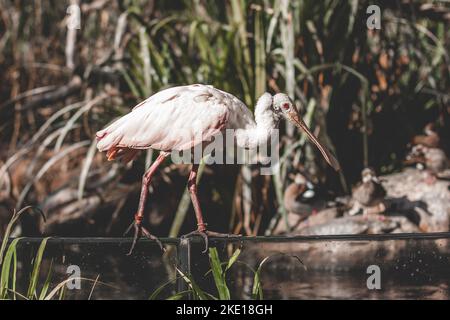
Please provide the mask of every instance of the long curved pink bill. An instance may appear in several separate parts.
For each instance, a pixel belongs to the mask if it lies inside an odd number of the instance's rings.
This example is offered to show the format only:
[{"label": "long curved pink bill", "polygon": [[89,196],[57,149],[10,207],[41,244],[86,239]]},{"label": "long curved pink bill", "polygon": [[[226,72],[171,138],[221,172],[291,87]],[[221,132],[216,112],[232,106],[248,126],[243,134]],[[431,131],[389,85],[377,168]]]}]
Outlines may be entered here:
[{"label": "long curved pink bill", "polygon": [[299,118],[298,115],[291,115],[292,122],[299,128],[305,132],[309,138],[317,147],[329,165],[333,167],[336,171],[340,171],[340,166],[338,161],[337,160],[317,139],[312,133],[305,123],[304,122],[304,121]]}]

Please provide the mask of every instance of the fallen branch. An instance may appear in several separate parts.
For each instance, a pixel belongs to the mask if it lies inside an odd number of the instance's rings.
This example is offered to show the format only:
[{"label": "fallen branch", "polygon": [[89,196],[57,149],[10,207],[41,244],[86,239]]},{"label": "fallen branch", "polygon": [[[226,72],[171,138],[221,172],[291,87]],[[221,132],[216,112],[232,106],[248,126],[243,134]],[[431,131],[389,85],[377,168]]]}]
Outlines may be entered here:
[{"label": "fallen branch", "polygon": [[63,100],[72,95],[76,93],[80,90],[82,85],[82,79],[78,76],[74,76],[68,84],[61,87],[53,91],[43,93],[34,97],[24,104],[19,110],[22,111],[30,109],[34,109],[42,106],[55,103],[55,102]]}]

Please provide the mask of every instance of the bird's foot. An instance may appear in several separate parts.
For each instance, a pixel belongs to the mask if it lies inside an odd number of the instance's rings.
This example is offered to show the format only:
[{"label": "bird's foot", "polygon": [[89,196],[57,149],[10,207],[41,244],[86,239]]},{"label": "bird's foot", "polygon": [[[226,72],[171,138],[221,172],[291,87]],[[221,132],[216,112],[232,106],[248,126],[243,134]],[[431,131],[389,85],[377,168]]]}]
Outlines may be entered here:
[{"label": "bird's foot", "polygon": [[146,229],[142,226],[142,217],[138,216],[135,216],[135,219],[130,225],[127,229],[124,234],[124,236],[130,232],[133,227],[134,229],[134,234],[132,244],[130,250],[127,255],[131,255],[134,249],[137,242],[141,236],[144,236],[149,239],[154,240],[159,246],[160,248],[164,253],[165,249],[161,242],[157,237],[153,235]]},{"label": "bird's foot", "polygon": [[205,250],[201,252],[205,254],[208,250],[209,246],[209,237],[233,238],[238,238],[242,236],[242,235],[231,234],[227,234],[210,231],[203,229],[200,228],[196,230],[182,236],[182,238],[185,238],[194,236],[198,236],[203,238],[205,243]]}]

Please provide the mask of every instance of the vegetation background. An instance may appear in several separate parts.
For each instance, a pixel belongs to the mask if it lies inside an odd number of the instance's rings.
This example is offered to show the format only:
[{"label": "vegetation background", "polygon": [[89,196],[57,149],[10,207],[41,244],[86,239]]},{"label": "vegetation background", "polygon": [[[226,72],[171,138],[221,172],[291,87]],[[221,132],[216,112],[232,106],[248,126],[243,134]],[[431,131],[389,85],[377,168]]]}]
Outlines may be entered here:
[{"label": "vegetation background", "polygon": [[[442,135],[449,136],[449,2],[400,0],[390,1],[235,0],[219,1],[94,0],[90,1],[0,0],[0,233],[15,209],[32,204],[40,206],[49,218],[43,225],[38,216],[22,219],[22,235],[43,234],[73,236],[120,235],[131,220],[137,207],[141,175],[157,153],[149,151],[131,165],[107,161],[95,148],[95,132],[125,113],[141,100],[166,87],[194,83],[207,83],[234,94],[252,108],[262,92],[286,92],[294,99],[314,131],[337,156],[343,169],[339,176],[328,168],[312,146],[294,128],[282,126],[282,170],[278,176],[260,176],[256,167],[214,166],[204,168],[199,188],[200,196],[211,230],[269,235],[275,223],[284,213],[281,199],[285,188],[290,181],[289,173],[301,170],[336,195],[346,194],[358,179],[362,168],[370,164],[382,175],[400,170],[411,137],[421,132],[426,123],[434,122]],[[145,223],[159,236],[174,236],[190,231],[195,227],[190,200],[185,187],[189,168],[172,166],[168,161],[154,180]],[[374,4],[381,8],[381,30],[369,30],[367,7]],[[73,10],[80,7],[80,29],[68,28]]]}]

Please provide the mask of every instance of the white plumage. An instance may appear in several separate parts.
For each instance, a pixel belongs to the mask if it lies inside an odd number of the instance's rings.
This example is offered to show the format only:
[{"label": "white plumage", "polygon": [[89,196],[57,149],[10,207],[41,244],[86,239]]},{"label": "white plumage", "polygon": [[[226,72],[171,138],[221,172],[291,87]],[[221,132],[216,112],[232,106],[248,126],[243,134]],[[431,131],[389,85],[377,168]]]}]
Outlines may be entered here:
[{"label": "white plumage", "polygon": [[[96,134],[98,141],[97,146],[100,151],[106,151],[109,161],[121,156],[125,162],[135,158],[140,150],[149,148],[161,150],[160,155],[144,175],[138,211],[132,224],[129,229],[134,226],[135,231],[133,243],[130,252],[131,253],[137,240],[141,234],[157,241],[162,246],[158,239],[142,227],[145,204],[148,194],[148,187],[157,168],[173,150],[178,151],[189,149],[201,143],[205,145],[211,142],[213,136],[227,129],[234,129],[234,139],[239,147],[254,148],[268,141],[278,126],[280,119],[284,117],[303,130],[319,149],[328,163],[338,171],[339,165],[337,161],[317,140],[302,120],[295,106],[287,95],[280,93],[273,96],[266,92],[258,99],[254,117],[246,105],[233,95],[208,85],[195,84],[186,86],[179,86],[160,91],[134,107],[132,111]],[[198,163],[193,163],[189,178],[188,185],[197,220],[198,229],[192,233],[204,237],[207,245],[207,235],[213,235],[218,236],[222,235],[208,231],[204,222],[197,195],[196,182]]]},{"label": "white plumage", "polygon": [[165,151],[189,149],[200,142],[196,138],[198,133],[202,132],[201,140],[206,141],[213,135],[225,129],[247,129],[257,127],[251,111],[241,101],[232,95],[208,85],[194,84],[196,85],[182,86],[166,89],[155,94],[134,107],[132,111],[96,134],[99,140],[97,146],[100,151],[105,151],[115,148],[146,149],[150,148]]}]

